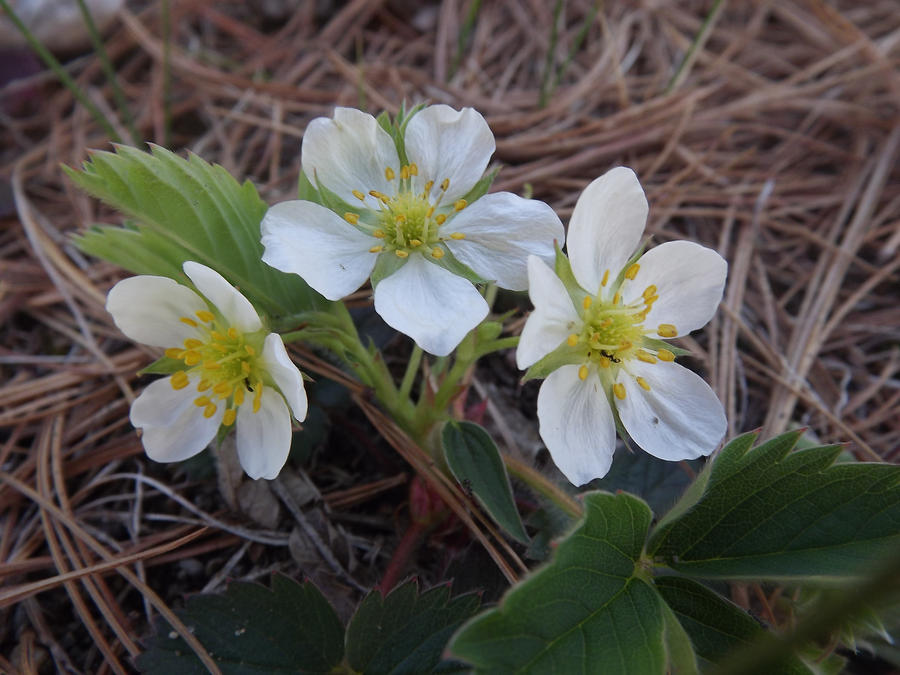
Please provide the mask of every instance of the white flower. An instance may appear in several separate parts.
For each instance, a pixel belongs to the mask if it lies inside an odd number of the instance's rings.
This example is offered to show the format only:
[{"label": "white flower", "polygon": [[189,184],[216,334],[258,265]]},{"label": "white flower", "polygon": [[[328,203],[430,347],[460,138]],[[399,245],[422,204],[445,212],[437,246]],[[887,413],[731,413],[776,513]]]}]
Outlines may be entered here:
[{"label": "white flower", "polygon": [[524,328],[516,355],[518,367],[550,372],[540,389],[537,408],[541,435],[557,466],[573,484],[580,485],[609,472],[615,445],[616,425],[613,408],[629,436],[648,453],[665,460],[692,459],[711,454],[727,431],[724,410],[712,390],[698,375],[674,363],[674,355],[660,339],[682,336],[705,325],[715,312],[723,292],[728,263],[715,251],[688,241],[662,243],[629,264],[641,238],[648,210],[646,198],[633,170],[619,166],[592,182],[578,199],[569,226],[567,248],[571,267],[560,254],[557,267],[560,277],[537,258],[528,259],[530,297],[535,307]]},{"label": "white flower", "polygon": [[307,401],[301,374],[291,361],[278,334],[267,333],[251,303],[214,270],[195,262],[185,262],[182,269],[202,295],[165,277],[142,275],[120,281],[109,291],[106,306],[119,329],[130,338],[149,345],[166,348],[166,356],[181,361],[184,367],[169,377],[151,383],[133,403],[130,415],[132,425],[143,430],[142,441],[149,458],[161,462],[182,461],[202,451],[215,437],[221,425],[230,426],[236,423],[238,456],[242,466],[250,478],[275,478],[285,463],[291,444],[291,414],[300,422],[306,417]]},{"label": "white flower", "polygon": [[469,205],[464,198],[480,180],[496,145],[484,118],[470,107],[459,111],[437,104],[414,114],[405,125],[404,140],[406,160],[404,164],[392,138],[372,116],[354,109],[336,108],[333,118],[317,118],[307,126],[302,145],[302,169],[311,182],[327,190],[347,205],[337,212],[307,200],[286,201],[270,208],[261,224],[264,261],[281,271],[299,274],[313,288],[332,301],[356,291],[378,267],[375,277],[375,309],[389,325],[413,338],[425,351],[446,356],[489,313],[487,304],[470,281],[456,273],[462,263],[484,280],[492,280],[505,289],[527,289],[526,259],[530,253],[552,261],[554,241],[564,238],[563,226],[549,205],[503,192],[486,195]]}]

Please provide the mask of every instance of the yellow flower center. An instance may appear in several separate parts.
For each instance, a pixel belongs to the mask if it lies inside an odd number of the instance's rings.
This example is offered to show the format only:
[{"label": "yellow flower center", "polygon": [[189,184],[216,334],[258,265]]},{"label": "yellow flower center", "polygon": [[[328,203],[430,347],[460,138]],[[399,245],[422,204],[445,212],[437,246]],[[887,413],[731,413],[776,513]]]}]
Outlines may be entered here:
[{"label": "yellow flower center", "polygon": [[[418,175],[418,168],[414,163],[400,167],[399,174],[391,167],[385,167],[385,176],[388,181],[397,185],[394,195],[388,195],[373,189],[366,193],[360,190],[353,190],[353,195],[363,203],[369,195],[378,201],[378,209],[375,213],[375,224],[370,234],[381,241],[369,250],[373,253],[388,252],[405,259],[412,253],[418,251],[429,255],[436,259],[443,258],[446,252],[443,242],[449,239],[459,240],[465,238],[464,233],[454,232],[444,237],[439,230],[451,215],[465,208],[467,204],[464,199],[459,199],[450,207],[441,208],[444,196],[449,188],[449,179],[444,179],[438,186],[432,181],[427,182],[421,192],[415,193],[412,188],[412,177]],[[360,223],[360,213],[348,212],[343,217],[354,226]]]},{"label": "yellow flower center", "polygon": [[[613,368],[607,381],[615,381],[615,373],[625,364],[634,359],[651,365],[660,360],[669,362],[675,359],[674,353],[645,341],[645,337],[672,338],[679,333],[673,324],[661,324],[654,328],[645,325],[645,320],[653,305],[659,298],[658,289],[654,284],[646,285],[639,299],[628,304],[624,303],[619,289],[611,293],[607,287],[610,281],[610,270],[605,270],[597,296],[584,296],[580,313],[583,319],[581,332],[569,334],[567,344],[571,347],[580,347],[584,349],[586,362],[594,364],[602,371]],[[624,270],[624,282],[635,282],[641,266],[635,262]],[[626,397],[626,389],[621,383],[612,384],[613,394],[620,400]],[[650,384],[642,377],[635,377],[640,388],[650,391]],[[589,374],[588,365],[581,365],[578,374],[583,381]]]},{"label": "yellow flower center", "polygon": [[200,310],[195,313],[195,317],[180,317],[181,322],[199,329],[203,337],[184,339],[183,348],[170,348],[165,351],[166,356],[182,361],[186,368],[172,375],[171,382],[173,389],[179,390],[188,386],[191,376],[200,375],[196,387],[199,396],[194,400],[195,405],[203,409],[203,415],[208,418],[216,414],[219,405],[225,405],[223,424],[230,426],[235,420],[237,408],[248,398],[252,396],[252,408],[255,413],[260,409],[265,370],[261,362],[263,333],[245,334],[234,327],[226,327],[223,322],[210,311]]}]

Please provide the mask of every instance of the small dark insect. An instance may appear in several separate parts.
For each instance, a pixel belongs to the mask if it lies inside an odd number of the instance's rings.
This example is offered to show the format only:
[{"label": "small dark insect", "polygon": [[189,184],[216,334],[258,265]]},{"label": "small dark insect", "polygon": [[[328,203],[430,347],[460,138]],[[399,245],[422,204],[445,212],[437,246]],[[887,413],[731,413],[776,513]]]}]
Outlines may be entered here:
[{"label": "small dark insect", "polygon": [[471,498],[473,495],[472,487],[470,479],[466,478],[463,478],[460,484],[467,496]]},{"label": "small dark insect", "polygon": [[601,355],[602,355],[610,360],[611,362],[616,363],[620,363],[621,359],[618,358],[613,354],[609,352],[601,350]]}]

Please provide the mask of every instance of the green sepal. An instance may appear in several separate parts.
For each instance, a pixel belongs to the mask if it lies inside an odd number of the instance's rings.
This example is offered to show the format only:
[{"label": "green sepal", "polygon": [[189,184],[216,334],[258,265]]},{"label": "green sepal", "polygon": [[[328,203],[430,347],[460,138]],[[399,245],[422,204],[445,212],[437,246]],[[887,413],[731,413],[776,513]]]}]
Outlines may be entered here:
[{"label": "green sepal", "polygon": [[562,252],[559,242],[555,242],[555,258],[554,271],[557,277],[561,280],[578,314],[582,316],[584,303],[584,298],[590,294],[581,287],[574,275],[569,259]]},{"label": "green sepal", "polygon": [[446,269],[457,276],[464,278],[476,285],[488,283],[490,280],[485,279],[477,274],[469,267],[460,261],[444,246],[445,255],[440,259],[435,259],[428,254],[425,259]]},{"label": "green sepal", "polygon": [[308,201],[319,204],[321,204],[321,198],[315,186],[309,180],[305,172],[301,169],[298,178],[298,199]]},{"label": "green sepal", "polygon": [[579,346],[571,347],[564,341],[559,347],[548,354],[528,368],[520,381],[524,383],[532,379],[542,379],[561,367],[567,365],[582,364],[585,360],[585,353],[583,348],[579,348]]},{"label": "green sepal", "polygon": [[469,204],[471,204],[486,194],[489,190],[500,170],[498,167],[484,175],[462,198]]},{"label": "green sepal", "polygon": [[663,340],[644,336],[642,339],[644,347],[655,350],[665,349],[673,353],[676,357],[690,355],[693,353],[688,350],[684,349],[671,344]]},{"label": "green sepal", "polygon": [[156,374],[162,374],[169,375],[184,369],[184,361],[164,356],[138,371],[137,375]]},{"label": "green sepal", "polygon": [[494,340],[502,333],[503,325],[501,321],[485,321],[477,327],[477,337],[479,342],[488,342]]},{"label": "green sepal", "polygon": [[407,260],[396,256],[392,253],[383,253],[377,257],[372,273],[370,275],[371,285],[374,290],[380,281],[388,277],[396,272],[405,264]]}]

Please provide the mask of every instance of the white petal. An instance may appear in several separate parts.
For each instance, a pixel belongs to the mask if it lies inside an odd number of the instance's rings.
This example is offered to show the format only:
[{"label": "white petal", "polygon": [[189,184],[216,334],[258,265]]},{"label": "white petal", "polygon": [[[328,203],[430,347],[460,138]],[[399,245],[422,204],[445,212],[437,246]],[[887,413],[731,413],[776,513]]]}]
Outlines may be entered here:
[{"label": "white petal", "polygon": [[187,260],[183,265],[184,272],[191,280],[199,291],[220,311],[227,322],[232,326],[243,332],[256,332],[262,328],[262,323],[252,304],[230,283],[216,271],[202,264]]},{"label": "white petal", "polygon": [[196,378],[185,388],[175,391],[171,386],[170,377],[152,382],[132,404],[130,418],[133,426],[143,429],[142,440],[147,455],[155,461],[162,462],[182,461],[202,451],[213,440],[220,425],[225,407],[220,405],[216,413],[210,418],[203,417],[203,410],[192,402],[198,395],[195,388]]},{"label": "white petal", "polygon": [[254,413],[250,396],[238,409],[236,418],[237,436],[236,440],[239,460],[246,473],[253,479],[263,478],[275,479],[288,458],[291,442],[291,427],[290,414],[284,400],[280,394],[270,387],[263,387],[259,412]]},{"label": "white petal", "polygon": [[[302,169],[315,187],[317,181],[352,206],[360,203],[353,193],[354,189],[367,195],[371,189],[390,195],[396,193],[396,183],[388,182],[384,170],[390,166],[399,177],[400,162],[393,139],[378,124],[374,117],[357,109],[337,107],[331,119],[322,117],[312,120],[306,128],[302,142],[301,159]],[[366,200],[375,205],[374,198],[367,196]]]},{"label": "white petal", "polygon": [[592,293],[597,293],[605,270],[609,269],[611,279],[615,277],[638,247],[644,228],[649,208],[645,195],[634,172],[626,167],[616,167],[593,181],[582,193],[577,202],[569,224],[567,239],[567,251],[575,277],[584,289]]},{"label": "white petal", "polygon": [[566,365],[551,373],[540,388],[537,404],[540,434],[555,463],[562,473],[577,487],[595,478],[603,477],[608,472],[612,462],[616,433],[611,409],[600,379],[593,371],[583,381],[578,376],[579,365]]},{"label": "white petal", "polygon": [[[623,425],[635,442],[648,453],[662,459],[673,461],[696,458],[708,455],[716,448],[726,432],[727,424],[723,408],[712,389],[695,373],[675,363],[662,361],[652,364],[634,361],[627,365],[633,376],[621,370],[617,379],[625,386],[626,398],[615,402]],[[644,378],[651,389],[647,392],[634,380],[638,376]]]},{"label": "white petal", "polygon": [[378,254],[368,251],[378,241],[361,232],[327,208],[309,201],[295,200],[277,204],[268,210],[261,223],[262,243],[265,248],[262,261],[284,272],[298,274],[313,288],[329,300],[337,300],[357,290],[371,274]]},{"label": "white petal", "polygon": [[512,290],[525,290],[528,285],[526,262],[529,255],[535,255],[552,265],[555,256],[554,241],[563,242],[564,232],[562,224],[553,209],[541,201],[525,199],[508,192],[485,195],[449,220],[442,229],[442,233],[460,232],[466,235],[464,240],[447,239],[446,245],[456,257],[483,278],[496,281],[500,287]]},{"label": "white petal", "polygon": [[466,194],[482,176],[495,149],[494,137],[482,115],[470,107],[457,111],[449,106],[441,104],[427,107],[413,116],[406,127],[405,136],[406,153],[410,161],[418,166],[418,175],[412,180],[415,192],[421,191],[427,181],[434,181],[433,196],[438,194],[440,184],[445,179],[449,179],[449,188],[443,197],[445,203],[452,202]]},{"label": "white petal", "polygon": [[421,254],[413,254],[400,269],[380,282],[375,290],[375,310],[390,326],[409,336],[425,351],[437,356],[446,356],[457,346],[464,336],[484,319],[489,310],[488,305],[472,283],[435,264],[428,262]]},{"label": "white petal", "polygon": [[522,332],[516,353],[517,368],[526,369],[558,347],[574,332],[579,332],[581,328],[581,321],[562,282],[550,268],[536,256],[529,256],[528,261],[529,295],[535,308],[528,318]]},{"label": "white petal", "polygon": [[308,404],[302,375],[299,369],[292,362],[286,350],[281,337],[276,334],[269,334],[265,340],[262,355],[264,366],[275,382],[288,404],[296,420],[303,421],[306,416]]},{"label": "white petal", "polygon": [[207,303],[192,290],[168,278],[156,276],[141,275],[121,280],[107,293],[106,309],[112,316],[117,327],[132,340],[157,347],[180,347],[185,339],[201,337],[201,332],[180,321],[181,317],[195,318],[195,311],[207,310]]},{"label": "white petal", "polygon": [[659,298],[652,306],[644,322],[649,332],[655,336],[655,328],[662,323],[674,325],[678,335],[685,335],[705,325],[713,316],[722,298],[727,272],[727,262],[715,251],[695,243],[686,241],[674,241],[661,244],[644,254],[638,261],[639,269],[633,281],[626,280],[622,288],[623,299],[627,303],[637,300],[648,286],[655,285]]}]

